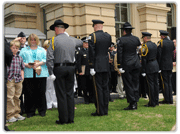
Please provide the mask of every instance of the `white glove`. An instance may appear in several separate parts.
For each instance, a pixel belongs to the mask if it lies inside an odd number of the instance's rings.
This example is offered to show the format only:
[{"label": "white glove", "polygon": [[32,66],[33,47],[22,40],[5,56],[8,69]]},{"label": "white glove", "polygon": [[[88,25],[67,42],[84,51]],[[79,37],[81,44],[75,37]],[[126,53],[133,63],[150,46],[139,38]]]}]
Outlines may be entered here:
[{"label": "white glove", "polygon": [[92,76],[96,74],[94,73],[96,73],[94,69],[90,69],[90,73]]},{"label": "white glove", "polygon": [[56,76],[53,74],[48,77],[53,81],[56,79]]},{"label": "white glove", "polygon": [[142,73],[142,76],[145,77],[146,75],[146,73]]},{"label": "white glove", "polygon": [[159,70],[158,73],[161,73],[161,70]]},{"label": "white glove", "polygon": [[120,73],[124,73],[126,71],[121,68],[119,68]]}]

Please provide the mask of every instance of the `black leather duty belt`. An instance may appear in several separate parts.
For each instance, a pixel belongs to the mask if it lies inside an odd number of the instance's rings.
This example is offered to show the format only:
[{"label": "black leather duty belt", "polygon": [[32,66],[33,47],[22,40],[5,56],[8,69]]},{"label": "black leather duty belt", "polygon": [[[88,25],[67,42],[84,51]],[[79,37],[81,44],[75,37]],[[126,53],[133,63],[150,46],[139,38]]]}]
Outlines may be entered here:
[{"label": "black leather duty belt", "polygon": [[56,63],[55,62],[54,67],[65,66],[74,66],[76,64],[74,63]]}]

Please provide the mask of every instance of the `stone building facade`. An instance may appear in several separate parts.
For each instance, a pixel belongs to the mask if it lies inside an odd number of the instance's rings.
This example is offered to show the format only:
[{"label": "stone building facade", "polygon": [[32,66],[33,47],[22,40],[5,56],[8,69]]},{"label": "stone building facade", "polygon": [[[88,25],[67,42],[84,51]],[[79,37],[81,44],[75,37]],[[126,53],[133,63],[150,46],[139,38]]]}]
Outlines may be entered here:
[{"label": "stone building facade", "polygon": [[26,4],[22,3],[4,3],[4,27],[10,27],[28,29],[37,29],[46,35],[46,38],[49,39],[54,35],[54,31],[49,30],[50,25],[54,23],[55,20],[60,19],[69,24],[70,26],[66,31],[72,36],[82,36],[80,37],[86,36],[93,32],[92,23],[91,19],[99,19],[104,21],[104,26],[103,30],[109,33],[112,37],[112,41],[116,43],[116,39],[122,35],[120,28],[126,21],[129,21],[135,29],[131,32],[135,35],[141,38],[141,32],[143,31],[152,32],[152,41],[157,42],[160,38],[159,34],[159,30],[166,30],[170,31],[172,27],[176,27],[176,5],[172,3],[168,4],[168,3],[111,3],[52,3],[40,3],[42,4],[34,3],[35,4],[29,3]]}]

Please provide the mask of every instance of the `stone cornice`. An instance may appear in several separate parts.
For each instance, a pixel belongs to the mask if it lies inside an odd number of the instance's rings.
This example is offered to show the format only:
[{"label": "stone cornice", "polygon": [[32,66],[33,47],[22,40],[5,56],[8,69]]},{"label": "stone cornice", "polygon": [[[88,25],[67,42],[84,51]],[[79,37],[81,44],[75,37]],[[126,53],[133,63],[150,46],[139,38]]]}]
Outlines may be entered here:
[{"label": "stone cornice", "polygon": [[147,4],[142,4],[144,5],[137,6],[137,10],[140,11],[147,9],[159,10],[167,12],[171,10],[171,8],[170,7],[166,7],[153,5]]}]

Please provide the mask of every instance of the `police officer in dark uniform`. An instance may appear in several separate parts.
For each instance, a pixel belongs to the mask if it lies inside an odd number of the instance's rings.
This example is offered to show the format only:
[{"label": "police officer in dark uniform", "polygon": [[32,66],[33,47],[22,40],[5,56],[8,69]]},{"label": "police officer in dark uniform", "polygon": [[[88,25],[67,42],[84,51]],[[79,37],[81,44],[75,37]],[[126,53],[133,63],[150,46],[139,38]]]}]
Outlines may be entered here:
[{"label": "police officer in dark uniform", "polygon": [[159,31],[160,33],[161,39],[158,43],[158,61],[159,65],[160,73],[162,79],[162,83],[164,99],[162,102],[159,103],[166,104],[173,104],[172,89],[172,84],[171,80],[172,76],[173,62],[173,52],[175,49],[175,47],[173,41],[172,41],[167,38],[169,32],[161,30]]},{"label": "police officer in dark uniform", "polygon": [[77,66],[79,77],[78,75],[79,81],[79,85],[78,89],[81,91],[83,90],[85,104],[89,104],[89,98],[88,91],[90,95],[90,91],[92,96],[92,92],[90,88],[89,89],[90,85],[90,69],[88,59],[89,59],[88,46],[88,41],[85,36],[81,39],[83,42],[83,48],[81,48],[78,55],[77,56]]},{"label": "police officer in dark uniform", "polygon": [[140,61],[138,57],[137,52],[136,50],[139,45],[141,45],[139,38],[131,34],[133,28],[129,22],[126,22],[123,26],[123,32],[124,36],[120,37],[117,42],[117,61],[119,65],[120,63],[119,69],[122,75],[124,86],[124,88],[126,92],[127,102],[131,104],[126,108],[123,109],[125,110],[133,110],[137,109],[137,103],[139,100],[139,80],[140,68],[141,66]]},{"label": "police officer in dark uniform", "polygon": [[146,32],[142,32],[142,36],[144,43],[141,48],[142,64],[142,76],[145,77],[146,77],[147,83],[147,91],[149,98],[149,103],[146,105],[144,106],[149,107],[156,107],[154,106],[159,105],[159,91],[158,80],[158,76],[159,66],[156,58],[157,56],[157,45],[155,43],[151,42],[151,35],[153,34]]},{"label": "police officer in dark uniform", "polygon": [[110,75],[109,88],[110,92],[112,92],[117,93],[116,89],[117,83],[117,73],[114,69],[114,60],[115,54],[118,52],[114,51],[114,43],[112,42],[109,53],[110,57],[109,55],[110,70]]},{"label": "police officer in dark uniform", "polygon": [[[76,92],[75,90],[74,97],[77,98],[78,96],[82,96],[82,89],[80,92],[79,85],[79,77],[77,76],[79,76],[78,72],[77,63],[77,58],[79,54],[79,52],[81,48],[82,47],[77,47],[75,51],[75,61],[76,65],[75,66],[75,72],[77,84]],[[75,36],[75,38],[80,39],[80,36]]]},{"label": "police officer in dark uniform", "polygon": [[56,20],[53,25],[50,26],[50,29],[55,31],[56,37],[53,37],[47,50],[47,60],[46,62],[48,69],[50,79],[54,80],[54,84],[57,98],[58,106],[59,118],[60,119],[56,121],[57,124],[74,123],[74,90],[73,92],[74,84],[75,64],[74,65],[75,59],[75,51],[76,47],[81,46],[82,46],[83,42],[82,41],[72,37],[68,36],[64,33],[65,31],[69,26],[66,22],[65,24],[62,20]]},{"label": "police officer in dark uniform", "polygon": [[96,112],[91,114],[93,116],[99,116],[108,115],[109,94],[109,84],[108,86],[109,80],[109,60],[108,49],[110,46],[112,41],[111,40],[111,36],[107,33],[102,30],[103,28],[103,24],[104,22],[100,20],[92,20],[93,23],[94,33],[90,34],[91,38],[88,42],[89,46],[89,64],[91,65],[90,68],[90,74],[93,75],[93,80],[95,87],[96,104],[95,102],[96,110]]}]

